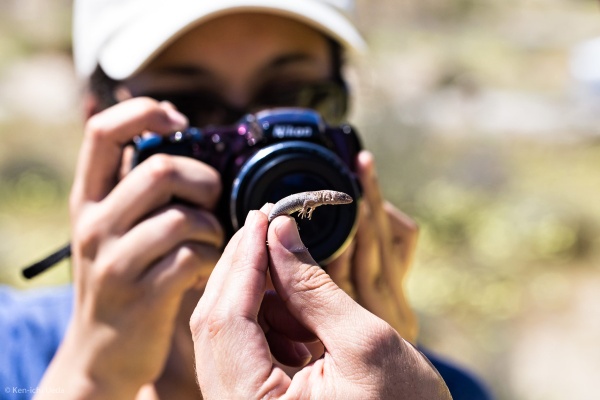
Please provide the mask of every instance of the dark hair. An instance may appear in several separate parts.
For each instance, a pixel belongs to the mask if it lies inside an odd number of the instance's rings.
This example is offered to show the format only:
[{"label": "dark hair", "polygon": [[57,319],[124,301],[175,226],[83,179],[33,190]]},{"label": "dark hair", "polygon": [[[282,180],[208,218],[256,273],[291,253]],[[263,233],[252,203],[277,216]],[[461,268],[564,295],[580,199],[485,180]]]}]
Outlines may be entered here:
[{"label": "dark hair", "polygon": [[88,88],[91,94],[95,97],[98,102],[97,109],[94,111],[99,112],[116,104],[115,92],[120,82],[109,77],[98,64],[89,79]]},{"label": "dark hair", "polygon": [[[115,91],[121,82],[110,77],[105,73],[99,64],[89,78],[88,87],[89,91],[98,100],[97,113],[116,104]],[[343,48],[338,42],[328,37],[329,46],[331,50],[332,62],[332,80],[340,84],[346,89],[346,83],[343,77],[342,69],[345,62]]]}]

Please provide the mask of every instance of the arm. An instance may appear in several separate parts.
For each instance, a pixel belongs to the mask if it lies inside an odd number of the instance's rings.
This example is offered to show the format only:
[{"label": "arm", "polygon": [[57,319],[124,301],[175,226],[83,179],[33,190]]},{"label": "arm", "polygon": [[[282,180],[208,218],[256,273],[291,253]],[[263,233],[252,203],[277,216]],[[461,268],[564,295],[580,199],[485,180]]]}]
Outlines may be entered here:
[{"label": "arm", "polygon": [[[133,398],[142,386],[153,382],[163,372],[170,349],[180,307],[184,294],[209,274],[219,254],[222,241],[221,227],[210,211],[217,202],[220,192],[219,176],[212,168],[189,158],[160,155],[148,160],[119,180],[124,145],[146,130],[165,134],[184,127],[187,122],[174,108],[147,98],[138,98],[123,102],[92,117],[87,124],[70,201],[73,236],[72,245],[75,289],[73,317],[63,341],[41,383],[37,398]],[[56,394],[43,388],[64,387],[66,393]],[[170,201],[174,197],[185,199],[186,205],[175,205]]]}]

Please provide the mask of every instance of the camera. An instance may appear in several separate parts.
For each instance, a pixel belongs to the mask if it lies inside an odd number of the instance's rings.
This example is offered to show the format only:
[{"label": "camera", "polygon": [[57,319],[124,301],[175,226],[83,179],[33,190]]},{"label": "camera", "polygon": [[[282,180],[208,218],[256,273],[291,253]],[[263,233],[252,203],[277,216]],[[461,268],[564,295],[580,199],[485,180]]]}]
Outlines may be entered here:
[{"label": "camera", "polygon": [[238,123],[231,126],[211,126],[204,128],[190,128],[165,136],[152,134],[137,138],[134,142],[135,150],[133,164],[137,165],[154,154],[159,153],[191,157],[210,165],[221,173],[223,192],[215,213],[223,225],[228,239],[243,225],[247,213],[251,210],[258,209],[268,202],[274,203],[286,196],[299,192],[329,189],[344,192],[353,197],[355,201],[349,204],[316,210],[311,220],[296,218],[301,238],[315,260],[324,266],[343,251],[352,238],[356,230],[361,191],[356,174],[356,156],[362,147],[356,132],[351,125],[328,126],[318,113],[310,109],[292,108],[276,108],[245,115]]}]

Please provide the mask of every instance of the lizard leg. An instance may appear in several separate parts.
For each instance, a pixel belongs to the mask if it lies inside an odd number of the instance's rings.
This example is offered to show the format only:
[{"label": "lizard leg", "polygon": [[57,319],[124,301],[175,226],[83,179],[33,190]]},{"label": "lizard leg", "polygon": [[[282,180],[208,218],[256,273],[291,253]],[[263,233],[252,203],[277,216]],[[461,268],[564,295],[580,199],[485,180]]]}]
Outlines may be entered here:
[{"label": "lizard leg", "polygon": [[308,214],[307,218],[310,220],[315,209],[320,205],[322,204],[317,201],[312,200],[310,201],[305,202],[309,208],[308,210]]},{"label": "lizard leg", "polygon": [[308,217],[306,218],[311,219],[312,212],[311,210],[314,206],[314,201],[310,200],[305,200],[303,203],[302,209],[299,212],[299,216],[302,218]]},{"label": "lizard leg", "polygon": [[298,211],[298,216],[302,219],[306,217],[307,215],[307,211],[308,211],[306,207],[304,207]]}]

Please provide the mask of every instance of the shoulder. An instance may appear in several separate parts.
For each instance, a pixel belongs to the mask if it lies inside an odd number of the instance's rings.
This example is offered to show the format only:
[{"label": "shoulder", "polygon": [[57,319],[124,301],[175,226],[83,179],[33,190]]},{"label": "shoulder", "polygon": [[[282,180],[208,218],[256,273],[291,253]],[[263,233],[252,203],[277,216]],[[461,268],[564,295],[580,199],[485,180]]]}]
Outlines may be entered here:
[{"label": "shoulder", "polygon": [[44,372],[54,355],[62,339],[71,314],[72,300],[72,288],[68,286],[22,291],[0,284],[0,343],[2,343],[4,356],[0,362],[0,386],[7,388],[29,388],[37,386]]},{"label": "shoulder", "polygon": [[492,400],[493,398],[489,390],[482,380],[466,369],[454,363],[427,350],[420,349],[427,357],[438,371],[446,383],[454,400]]},{"label": "shoulder", "polygon": [[48,329],[59,330],[67,322],[70,317],[73,293],[71,285],[48,288],[27,290],[20,290],[4,285],[0,285],[0,320],[4,327],[10,326],[14,328],[20,327],[29,331],[47,331]]}]

